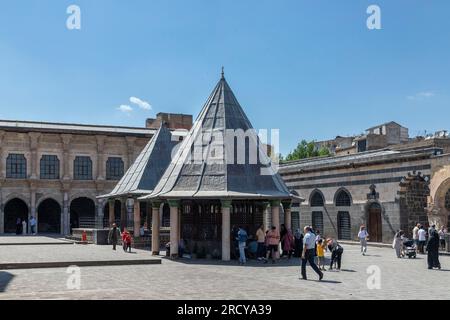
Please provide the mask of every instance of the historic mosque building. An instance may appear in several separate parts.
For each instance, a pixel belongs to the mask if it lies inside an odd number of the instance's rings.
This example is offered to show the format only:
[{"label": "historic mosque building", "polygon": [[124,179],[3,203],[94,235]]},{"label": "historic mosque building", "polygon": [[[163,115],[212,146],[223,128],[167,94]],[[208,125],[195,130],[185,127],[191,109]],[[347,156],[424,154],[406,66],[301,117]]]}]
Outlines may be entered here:
[{"label": "historic mosque building", "polygon": [[[32,215],[38,219],[38,233],[70,234],[73,228],[105,228],[114,223],[132,230],[137,238],[142,225],[151,232],[152,253],[158,254],[161,246],[160,227],[170,230],[171,255],[177,257],[179,243],[191,251],[201,250],[230,260],[231,233],[238,226],[244,226],[251,235],[262,222],[266,228],[283,224],[292,229],[311,225],[325,235],[345,239],[355,239],[360,225],[367,225],[371,241],[390,242],[396,230],[410,231],[415,223],[448,225],[450,210],[450,140],[446,134],[417,140],[409,138],[407,129],[393,122],[368,129],[365,135],[339,138],[317,144],[331,148],[332,156],[283,163],[278,169],[271,165],[271,160],[223,75],[193,123],[191,116],[159,113],[157,119],[148,119],[144,128],[138,128],[0,120],[0,233],[14,233],[17,218],[28,220]],[[228,132],[242,131],[246,134],[241,144],[236,136],[231,140],[223,140]],[[240,145],[244,160],[238,157]]]}]

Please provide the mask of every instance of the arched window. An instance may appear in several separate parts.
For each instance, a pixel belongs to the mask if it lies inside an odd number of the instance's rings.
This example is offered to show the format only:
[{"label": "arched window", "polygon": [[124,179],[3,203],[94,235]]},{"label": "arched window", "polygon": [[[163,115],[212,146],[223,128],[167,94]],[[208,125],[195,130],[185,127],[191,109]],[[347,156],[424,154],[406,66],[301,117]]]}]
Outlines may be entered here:
[{"label": "arched window", "polygon": [[336,206],[341,207],[347,207],[351,206],[351,199],[349,193],[345,190],[341,189],[343,190],[338,191],[338,192],[335,199],[336,199],[335,202]]},{"label": "arched window", "polygon": [[310,206],[313,207],[323,207],[324,205],[324,199],[321,193],[317,191],[314,191],[311,196],[310,201]]},{"label": "arched window", "polygon": [[448,210],[450,210],[450,189],[449,189],[446,194],[445,199],[445,208]]},{"label": "arched window", "polygon": [[40,161],[40,178],[43,179],[59,179],[59,160],[57,156],[55,155],[43,155]]},{"label": "arched window", "polygon": [[74,180],[92,180],[92,162],[89,156],[77,156],[74,161]]},{"label": "arched window", "polygon": [[27,165],[25,156],[22,154],[9,154],[6,161],[6,178],[17,179],[26,179],[27,177]]},{"label": "arched window", "polygon": [[120,180],[122,177],[124,173],[124,164],[121,158],[117,157],[109,157],[106,164],[106,179],[109,180]]}]

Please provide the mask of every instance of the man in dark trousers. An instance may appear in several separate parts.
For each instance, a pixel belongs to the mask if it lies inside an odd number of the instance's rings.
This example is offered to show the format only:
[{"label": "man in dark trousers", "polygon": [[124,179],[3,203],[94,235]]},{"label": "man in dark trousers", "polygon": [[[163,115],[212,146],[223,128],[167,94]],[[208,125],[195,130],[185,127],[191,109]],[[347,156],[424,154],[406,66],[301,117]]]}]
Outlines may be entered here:
[{"label": "man in dark trousers", "polygon": [[306,265],[309,261],[309,263],[312,268],[319,276],[319,280],[322,280],[323,274],[316,265],[314,261],[315,253],[315,235],[311,231],[311,227],[305,227],[304,230],[305,235],[303,240],[304,246],[301,258],[302,258],[302,264],[301,269],[302,279],[307,280],[306,269]]},{"label": "man in dark trousers", "polygon": [[116,250],[116,246],[121,236],[120,231],[117,227],[118,226],[114,223],[112,228],[109,233],[108,238],[108,242],[113,245],[113,250]]}]

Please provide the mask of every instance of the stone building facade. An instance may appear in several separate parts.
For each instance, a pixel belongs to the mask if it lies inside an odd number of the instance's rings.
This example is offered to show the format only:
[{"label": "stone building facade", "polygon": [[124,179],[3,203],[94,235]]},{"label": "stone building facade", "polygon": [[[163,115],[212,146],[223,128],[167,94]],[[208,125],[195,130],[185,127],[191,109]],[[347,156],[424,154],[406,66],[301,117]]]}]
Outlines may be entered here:
[{"label": "stone building facade", "polygon": [[356,240],[360,225],[366,225],[372,242],[391,242],[397,229],[405,230],[409,237],[414,223],[448,225],[450,210],[450,193],[450,151],[448,147],[449,139],[442,140],[429,140],[425,143],[393,146],[391,148],[333,157],[309,159],[290,162],[281,165],[279,172],[290,189],[294,189],[306,201],[292,208],[293,222],[294,227],[308,225],[318,228],[324,235],[336,237],[340,239]]},{"label": "stone building facade", "polygon": [[[150,128],[139,128],[34,122],[1,120],[0,125],[0,234],[15,232],[17,218],[28,221],[32,215],[37,218],[38,232],[44,233],[70,234],[70,227],[103,227],[105,212],[109,210],[105,200],[95,198],[99,195],[109,193],[157,130]],[[172,130],[173,137],[180,140],[186,135],[186,130]],[[126,205],[126,199],[116,205],[120,213],[120,207]]]}]

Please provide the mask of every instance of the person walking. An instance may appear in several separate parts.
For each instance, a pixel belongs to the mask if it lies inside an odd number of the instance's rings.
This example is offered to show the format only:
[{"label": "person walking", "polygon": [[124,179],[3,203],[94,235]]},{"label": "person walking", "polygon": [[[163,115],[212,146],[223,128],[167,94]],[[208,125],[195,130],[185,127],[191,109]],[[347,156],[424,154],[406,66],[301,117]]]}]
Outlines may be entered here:
[{"label": "person walking", "polygon": [[316,244],[315,241],[315,235],[311,232],[311,228],[307,226],[304,229],[305,234],[304,239],[304,247],[301,258],[302,258],[301,275],[303,280],[307,280],[306,270],[306,266],[308,262],[313,270],[319,275],[319,281],[323,279],[323,274],[316,265],[314,261],[315,252],[314,252]]},{"label": "person walking", "polygon": [[428,269],[431,269],[436,268],[441,269],[441,266],[439,260],[439,237],[438,233],[435,229],[429,237],[429,240],[427,246],[427,255]]},{"label": "person walking", "polygon": [[22,221],[22,235],[26,235],[27,233],[27,223],[25,219]]},{"label": "person walking", "polygon": [[278,231],[276,230],[276,226],[272,226],[270,230],[267,232],[266,239],[268,252],[267,250],[267,256],[265,262],[266,264],[268,261],[270,255],[272,259],[272,263],[275,263],[276,255],[278,251],[278,249],[280,241],[280,235]]},{"label": "person walking", "polygon": [[402,230],[398,230],[395,235],[394,238],[393,243],[393,247],[395,250],[398,259],[403,257],[402,251],[403,245],[403,240],[402,235],[403,237],[403,232]]},{"label": "person walking", "polygon": [[131,254],[131,235],[125,227],[124,230],[122,234],[123,248],[124,251],[127,252],[127,249]]},{"label": "person walking", "polygon": [[302,253],[303,247],[303,235],[300,230],[300,228],[297,228],[294,234],[294,257],[300,258]]},{"label": "person walking", "polygon": [[438,233],[439,237],[440,246],[442,250],[445,250],[446,246],[445,237],[446,232],[447,234],[447,230],[443,227],[445,226],[441,226],[441,227]]},{"label": "person walking", "polygon": [[243,265],[244,264],[246,263],[246,259],[245,252],[246,245],[248,238],[247,232],[240,225],[239,230],[237,236],[238,245],[239,249],[239,263]]},{"label": "person walking", "polygon": [[288,257],[288,259],[291,259],[293,248],[294,250],[294,238],[290,229],[286,229],[286,232],[283,238],[282,237],[283,249],[283,255],[285,252]]},{"label": "person walking", "polygon": [[341,270],[341,265],[342,255],[344,250],[336,240],[328,237],[327,242],[328,248],[332,255],[331,258],[329,271],[333,269],[333,264],[337,264],[337,270]]},{"label": "person walking", "polygon": [[36,220],[34,216],[31,216],[29,223],[30,225],[30,232],[32,235],[36,235],[36,224],[37,224]]},{"label": "person walking", "polygon": [[109,232],[108,237],[108,243],[113,245],[113,250],[116,250],[116,247],[120,238],[121,237],[119,227],[118,229],[116,223],[113,223],[112,227]]},{"label": "person walking", "polygon": [[264,226],[265,225],[261,224],[258,229],[256,233],[257,245],[257,260],[260,261],[264,259],[266,250],[265,247],[265,237]]},{"label": "person walking", "polygon": [[420,228],[420,223],[417,223],[413,229],[412,232],[413,235],[412,238],[416,246],[419,247],[418,232]]},{"label": "person walking", "polygon": [[21,226],[22,228],[21,218],[17,218],[16,223],[16,235],[22,234],[21,233]]},{"label": "person walking", "polygon": [[421,225],[419,228],[418,233],[418,238],[419,246],[418,244],[419,251],[421,254],[425,254],[424,249],[425,249],[426,237],[426,232],[425,228]]},{"label": "person walking", "polygon": [[358,238],[360,242],[361,248],[361,252],[363,256],[364,256],[367,251],[367,240],[369,236],[369,235],[364,225],[362,225],[358,234]]}]

